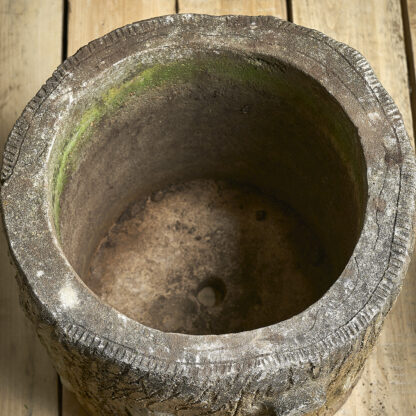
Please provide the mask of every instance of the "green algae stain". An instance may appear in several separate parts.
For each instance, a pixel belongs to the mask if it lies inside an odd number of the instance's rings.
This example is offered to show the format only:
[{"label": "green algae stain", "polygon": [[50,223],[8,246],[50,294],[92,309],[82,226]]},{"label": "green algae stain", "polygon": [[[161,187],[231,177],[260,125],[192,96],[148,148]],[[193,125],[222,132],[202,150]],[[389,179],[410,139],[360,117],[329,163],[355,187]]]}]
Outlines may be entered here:
[{"label": "green algae stain", "polygon": [[67,179],[76,168],[83,145],[91,137],[94,130],[94,126],[102,119],[104,115],[109,115],[115,111],[133,96],[136,96],[148,89],[160,86],[168,82],[178,81],[182,78],[185,82],[188,79],[194,70],[192,66],[181,64],[173,64],[164,66],[158,65],[143,71],[140,74],[120,85],[109,89],[94,106],[84,112],[79,123],[70,135],[69,139],[65,139],[57,165],[56,171],[54,175],[53,193],[52,198],[54,222],[58,237],[60,237],[60,228],[59,224],[60,214],[60,198],[64,189]]},{"label": "green algae stain", "polygon": [[71,174],[77,169],[77,165],[81,159],[83,147],[92,136],[94,129],[103,117],[111,115],[131,99],[140,95],[150,89],[163,87],[169,85],[187,82],[197,78],[203,73],[239,84],[248,84],[253,87],[275,92],[279,85],[279,79],[274,70],[270,68],[261,61],[237,61],[231,58],[218,57],[216,58],[205,58],[201,60],[182,61],[165,64],[157,64],[149,68],[141,70],[138,74],[122,83],[107,90],[93,106],[84,112],[78,124],[72,131],[68,138],[63,140],[63,144],[54,174],[52,200],[54,221],[57,234],[60,240],[60,199],[67,181]]}]

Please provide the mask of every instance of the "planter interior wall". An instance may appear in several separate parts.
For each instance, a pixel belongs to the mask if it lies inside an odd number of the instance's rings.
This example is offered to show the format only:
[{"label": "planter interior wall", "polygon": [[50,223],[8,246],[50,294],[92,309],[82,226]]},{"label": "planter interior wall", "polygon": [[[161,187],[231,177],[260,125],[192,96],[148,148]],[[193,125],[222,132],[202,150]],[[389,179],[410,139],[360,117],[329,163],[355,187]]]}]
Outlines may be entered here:
[{"label": "planter interior wall", "polygon": [[[177,57],[125,69],[118,82],[103,93],[92,93],[88,101],[74,107],[67,132],[54,150],[56,158],[50,165],[54,221],[64,252],[75,270],[96,293],[107,298],[129,316],[152,327],[172,332],[199,333],[236,332],[273,324],[300,312],[319,298],[330,287],[347,263],[361,230],[366,199],[365,165],[356,130],[340,107],[327,92],[309,77],[275,60],[259,55],[241,56],[224,51],[216,54],[201,51],[191,57]],[[117,223],[90,263],[99,242],[116,218]],[[205,288],[206,295],[217,299],[200,302],[197,294]]]}]

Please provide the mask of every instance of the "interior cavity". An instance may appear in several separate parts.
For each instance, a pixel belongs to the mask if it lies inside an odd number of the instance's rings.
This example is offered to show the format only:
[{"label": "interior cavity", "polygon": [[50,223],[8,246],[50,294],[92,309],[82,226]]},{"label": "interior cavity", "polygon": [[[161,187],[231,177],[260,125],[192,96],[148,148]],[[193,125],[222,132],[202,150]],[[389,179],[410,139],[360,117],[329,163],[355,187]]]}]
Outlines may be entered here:
[{"label": "interior cavity", "polygon": [[227,52],[213,56],[208,54],[177,61],[137,66],[98,97],[74,112],[67,135],[56,142],[60,157],[51,162],[51,209],[58,237],[65,254],[77,273],[94,292],[113,307],[145,325],[165,331],[192,334],[220,334],[254,329],[279,322],[301,312],[321,297],[339,276],[346,264],[358,239],[363,222],[367,190],[365,164],[357,130],[334,98],[313,79],[287,64],[265,56],[246,57]]}]

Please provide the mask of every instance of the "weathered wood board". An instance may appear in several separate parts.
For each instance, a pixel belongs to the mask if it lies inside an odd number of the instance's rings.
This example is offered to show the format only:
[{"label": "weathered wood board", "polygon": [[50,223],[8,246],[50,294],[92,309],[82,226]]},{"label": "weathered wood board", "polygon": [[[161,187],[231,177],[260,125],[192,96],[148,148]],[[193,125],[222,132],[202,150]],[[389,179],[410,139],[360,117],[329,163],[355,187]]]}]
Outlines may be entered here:
[{"label": "weathered wood board", "polygon": [[154,0],[150,1],[142,0],[106,0],[105,2],[98,0],[69,0],[68,13],[68,55],[72,55],[82,46],[86,44],[90,41],[107,33],[117,28],[136,21],[146,19],[157,16],[171,14],[175,13],[175,0]]},{"label": "weathered wood board", "polygon": [[[61,61],[62,33],[62,2],[51,0],[34,1],[24,0],[5,1],[0,0],[0,145],[2,150],[9,131],[24,107]],[[16,271],[10,264],[7,245],[2,229],[0,234],[0,331],[1,335],[0,342],[0,416],[56,416],[58,411],[57,377],[45,351],[19,306],[17,286],[14,276]]]}]

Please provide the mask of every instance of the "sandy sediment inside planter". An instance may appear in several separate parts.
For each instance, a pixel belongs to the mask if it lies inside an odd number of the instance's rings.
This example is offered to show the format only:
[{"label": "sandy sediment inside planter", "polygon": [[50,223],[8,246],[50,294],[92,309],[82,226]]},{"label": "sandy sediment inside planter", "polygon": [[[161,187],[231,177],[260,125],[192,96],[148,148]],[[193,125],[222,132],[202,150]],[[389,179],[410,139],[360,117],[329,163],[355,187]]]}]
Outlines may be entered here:
[{"label": "sandy sediment inside planter", "polygon": [[101,242],[91,261],[89,273],[85,281],[101,298],[126,315],[148,326],[166,331],[194,334],[219,334],[253,329],[289,318],[314,302],[330,287],[332,275],[330,261],[320,241],[298,214],[285,204],[263,194],[255,188],[223,181],[197,180],[182,184],[173,185],[129,206]]}]

